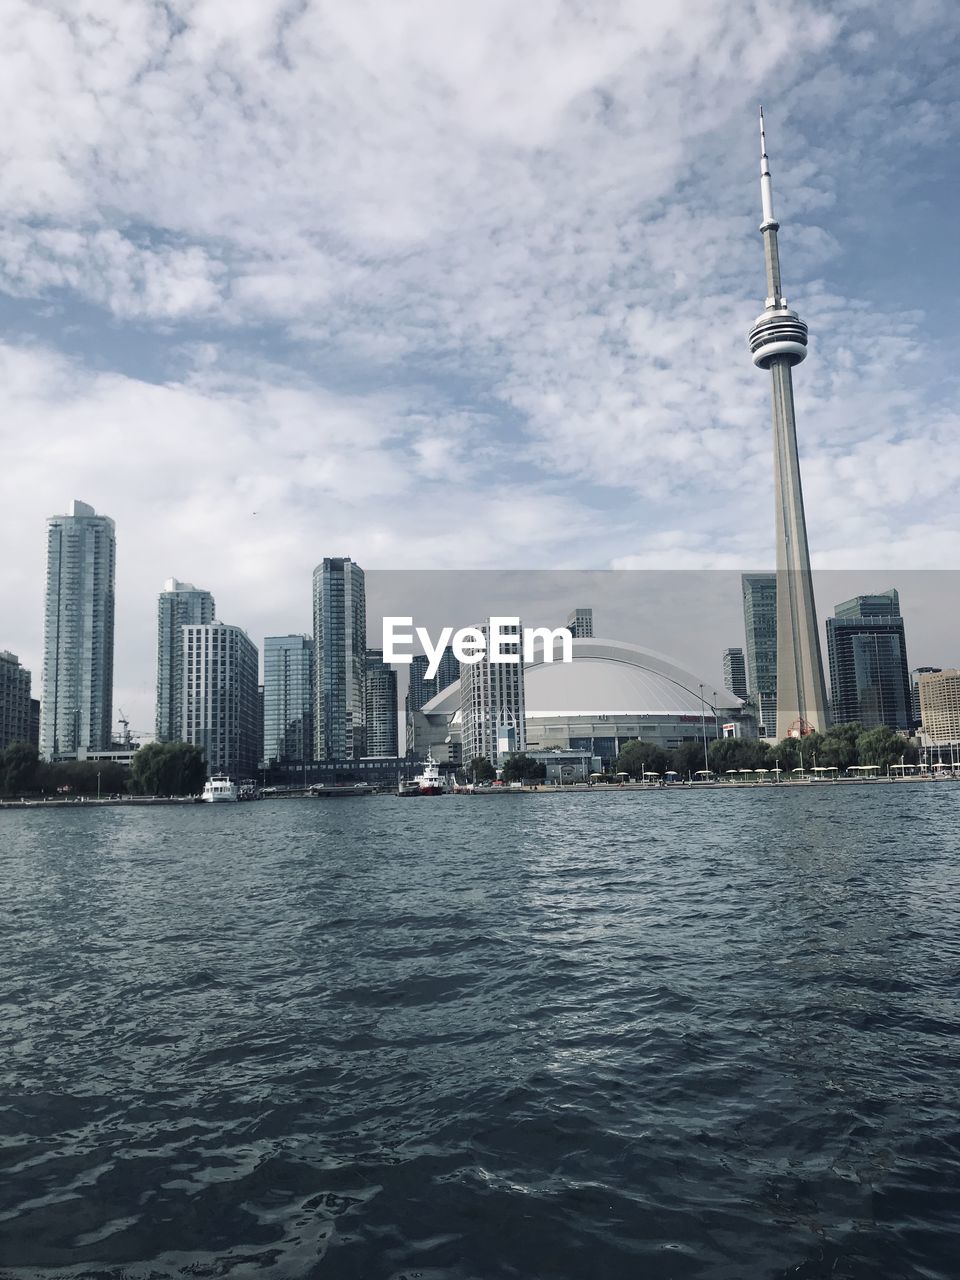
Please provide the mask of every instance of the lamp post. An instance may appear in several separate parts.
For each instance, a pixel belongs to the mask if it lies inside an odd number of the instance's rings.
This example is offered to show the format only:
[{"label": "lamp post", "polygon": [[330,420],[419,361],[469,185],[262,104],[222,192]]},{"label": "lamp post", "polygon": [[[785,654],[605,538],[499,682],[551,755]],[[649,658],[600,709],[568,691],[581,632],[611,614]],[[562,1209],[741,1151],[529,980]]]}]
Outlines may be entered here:
[{"label": "lamp post", "polygon": [[703,685],[701,681],[699,687],[701,706],[701,714],[702,736],[704,755],[704,763],[705,771],[709,774],[708,755],[705,722],[705,714],[703,694]]},{"label": "lamp post", "polygon": [[98,802],[101,798],[101,772],[102,771],[98,770],[97,775],[97,796]]}]

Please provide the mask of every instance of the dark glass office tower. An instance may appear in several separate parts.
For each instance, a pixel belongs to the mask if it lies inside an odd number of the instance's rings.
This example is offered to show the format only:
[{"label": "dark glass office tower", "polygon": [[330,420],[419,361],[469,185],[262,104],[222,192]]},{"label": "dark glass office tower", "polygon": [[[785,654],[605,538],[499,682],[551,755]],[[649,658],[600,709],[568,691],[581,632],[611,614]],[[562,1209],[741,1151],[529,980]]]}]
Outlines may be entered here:
[{"label": "dark glass office tower", "polygon": [[760,724],[766,729],[766,736],[773,738],[776,732],[777,680],[777,575],[770,574],[743,574],[742,581],[748,689],[756,703]]},{"label": "dark glass office tower", "polygon": [[267,636],[264,641],[263,728],[262,758],[265,763],[304,764],[313,760],[314,744],[314,650],[312,637],[303,635]]},{"label": "dark glass office tower", "polygon": [[900,730],[910,729],[913,719],[910,680],[906,649],[904,625],[900,612],[898,592],[892,590],[877,595],[859,596],[836,606],[834,617],[827,619],[827,643],[834,723],[857,722],[868,728],[884,725]]}]

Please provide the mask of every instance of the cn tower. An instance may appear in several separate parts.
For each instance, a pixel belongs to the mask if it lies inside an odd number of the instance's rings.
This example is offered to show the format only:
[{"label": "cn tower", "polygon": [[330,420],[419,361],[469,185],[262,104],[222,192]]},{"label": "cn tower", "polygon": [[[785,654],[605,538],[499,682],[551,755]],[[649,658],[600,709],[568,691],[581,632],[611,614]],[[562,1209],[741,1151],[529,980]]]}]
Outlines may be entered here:
[{"label": "cn tower", "polygon": [[767,287],[766,307],[748,334],[754,364],[771,372],[776,518],[777,620],[777,686],[776,731],[778,740],[788,736],[801,736],[827,727],[825,688],[802,494],[791,369],[807,355],[807,325],[789,308],[782,291],[777,235],[779,224],[774,216],[772,188],[761,107],[760,116],[762,224]]}]

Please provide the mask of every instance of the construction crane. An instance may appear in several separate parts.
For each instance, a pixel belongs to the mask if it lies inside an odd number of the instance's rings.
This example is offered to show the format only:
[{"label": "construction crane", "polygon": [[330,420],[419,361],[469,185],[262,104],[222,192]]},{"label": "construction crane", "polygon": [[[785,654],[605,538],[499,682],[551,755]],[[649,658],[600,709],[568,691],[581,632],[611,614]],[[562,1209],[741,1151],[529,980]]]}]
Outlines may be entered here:
[{"label": "construction crane", "polygon": [[134,745],[134,739],[137,738],[137,746],[144,736],[148,736],[145,731],[135,730],[131,730],[129,720],[126,716],[122,707],[118,709],[118,721],[122,731],[120,739],[120,745],[125,749],[131,749]]}]

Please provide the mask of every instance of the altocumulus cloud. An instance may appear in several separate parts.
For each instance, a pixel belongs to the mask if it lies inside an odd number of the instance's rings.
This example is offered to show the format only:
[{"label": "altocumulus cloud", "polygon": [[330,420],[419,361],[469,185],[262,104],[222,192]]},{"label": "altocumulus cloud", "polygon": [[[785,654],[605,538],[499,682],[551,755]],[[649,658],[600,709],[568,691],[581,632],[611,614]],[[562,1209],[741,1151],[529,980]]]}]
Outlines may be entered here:
[{"label": "altocumulus cloud", "polygon": [[[120,691],[149,697],[154,592],[170,573],[212,588],[222,617],[263,632],[309,628],[309,569],[324,554],[346,553],[373,565],[759,564],[772,546],[767,386],[747,360],[743,334],[763,301],[756,192],[755,101],[768,97],[788,294],[812,327],[813,350],[797,381],[815,562],[940,564],[960,549],[953,528],[960,469],[943,456],[958,427],[942,374],[955,334],[922,310],[924,289],[882,302],[849,254],[869,208],[874,227],[896,221],[890,188],[908,157],[934,169],[951,148],[950,9],[936,2],[775,6],[695,0],[665,6],[623,1],[450,4],[440,0],[329,4],[234,0],[9,2],[0,106],[6,123],[0,208],[0,286],[5,291],[3,525],[19,551],[0,570],[5,643],[37,665],[44,518],[78,495],[118,519]],[[921,253],[911,263],[919,278],[936,270]]]}]

